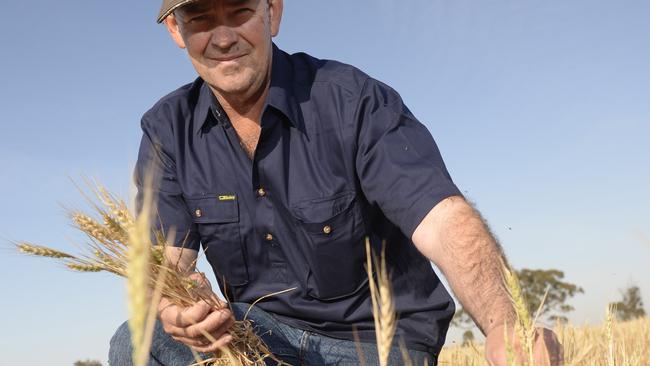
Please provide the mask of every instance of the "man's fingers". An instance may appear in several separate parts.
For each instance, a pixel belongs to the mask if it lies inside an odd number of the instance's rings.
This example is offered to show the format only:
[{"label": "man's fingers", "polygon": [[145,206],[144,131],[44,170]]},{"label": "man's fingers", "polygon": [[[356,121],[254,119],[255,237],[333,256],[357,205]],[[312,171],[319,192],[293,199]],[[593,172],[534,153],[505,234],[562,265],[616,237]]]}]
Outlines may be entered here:
[{"label": "man's fingers", "polygon": [[205,337],[211,340],[213,340],[218,339],[228,332],[235,322],[235,321],[234,317],[230,316],[222,323],[222,324],[212,331],[207,333],[209,333],[212,337],[212,339],[208,338],[210,337]]},{"label": "man's fingers", "polygon": [[160,317],[163,324],[168,324],[175,327],[184,328],[203,321],[213,308],[203,300],[191,306],[184,308],[174,305],[169,305],[163,308],[160,312]]},{"label": "man's fingers", "polygon": [[216,330],[211,333],[206,332],[208,336],[201,331],[202,336],[190,338],[189,337],[172,335],[172,338],[177,341],[194,348],[200,352],[210,352],[214,351],[218,348],[224,346],[232,340],[232,336],[227,331],[234,322],[234,318],[232,321],[229,320]]},{"label": "man's fingers", "polygon": [[556,336],[551,330],[544,328],[537,328],[534,339],[534,354],[535,364],[541,366],[563,366],[563,347]]},{"label": "man's fingers", "polygon": [[163,323],[163,325],[165,332],[173,336],[197,339],[204,338],[206,333],[213,335],[219,336],[228,330],[234,323],[234,318],[229,309],[222,309],[211,312],[205,319],[201,321],[186,327],[180,327],[173,324]]},{"label": "man's fingers", "polygon": [[538,327],[536,337],[535,352],[536,364],[543,366],[549,365],[552,366],[562,366],[564,363],[563,347],[554,332],[548,329]]},{"label": "man's fingers", "polygon": [[186,327],[200,322],[204,320],[212,310],[212,306],[204,301],[200,301],[195,304],[182,310],[178,317],[178,321],[176,324],[177,326]]},{"label": "man's fingers", "polygon": [[232,341],[232,337],[231,335],[226,333],[216,340],[216,342],[212,343],[207,346],[192,346],[196,351],[204,353],[209,353],[217,351],[217,349],[224,347]]},{"label": "man's fingers", "polygon": [[162,296],[158,305],[158,312],[159,314],[164,310],[170,307],[175,306],[168,298],[163,296],[163,298]]},{"label": "man's fingers", "polygon": [[158,314],[162,324],[166,332],[169,333],[167,330],[168,326],[177,324],[178,317],[181,312],[184,309],[174,304],[166,298],[162,297],[159,303],[158,310]]},{"label": "man's fingers", "polygon": [[[486,342],[486,357],[490,365],[506,365],[507,356],[506,352],[507,342],[513,349],[518,361],[523,363],[527,358],[527,351],[525,346],[514,331],[514,328],[508,329],[508,341],[505,340],[504,328],[501,326],[492,331],[487,337]],[[535,360],[535,364],[541,366],[563,366],[563,347],[555,334],[551,330],[544,328],[537,328],[534,335],[533,354]]]},{"label": "man's fingers", "polygon": [[204,347],[208,346],[212,343],[205,338],[201,339],[196,338],[198,339],[189,338],[181,336],[174,336],[172,335],[171,337],[178,342],[179,342],[191,347]]},{"label": "man's fingers", "polygon": [[227,331],[234,323],[234,318],[228,309],[221,309],[213,312],[208,315],[205,320],[189,327],[187,327],[187,336],[195,338],[205,336],[204,331],[214,336],[217,338]]}]

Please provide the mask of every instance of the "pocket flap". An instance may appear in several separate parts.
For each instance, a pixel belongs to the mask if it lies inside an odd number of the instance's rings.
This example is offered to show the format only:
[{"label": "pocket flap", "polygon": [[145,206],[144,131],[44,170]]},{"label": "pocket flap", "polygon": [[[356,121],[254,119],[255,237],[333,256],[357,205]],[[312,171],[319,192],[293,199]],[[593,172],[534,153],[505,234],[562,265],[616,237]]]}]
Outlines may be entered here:
[{"label": "pocket flap", "polygon": [[328,221],[350,207],[354,201],[357,193],[353,191],[345,191],[330,197],[310,200],[301,202],[293,205],[292,209],[294,216],[304,223],[323,223]]},{"label": "pocket flap", "polygon": [[239,221],[238,201],[235,195],[222,195],[212,194],[207,196],[188,198],[185,199],[188,207],[195,223],[231,223]]}]

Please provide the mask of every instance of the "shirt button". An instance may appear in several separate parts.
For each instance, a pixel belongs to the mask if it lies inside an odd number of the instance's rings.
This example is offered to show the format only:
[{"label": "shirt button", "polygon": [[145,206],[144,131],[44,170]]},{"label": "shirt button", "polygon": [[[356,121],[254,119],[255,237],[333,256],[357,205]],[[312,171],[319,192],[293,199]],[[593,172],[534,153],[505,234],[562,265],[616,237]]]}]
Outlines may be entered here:
[{"label": "shirt button", "polygon": [[265,197],[267,193],[264,188],[259,188],[257,191],[258,198],[259,196],[260,198]]},{"label": "shirt button", "polygon": [[200,209],[196,209],[198,210],[195,210],[195,216],[198,218],[202,217],[202,211]]},{"label": "shirt button", "polygon": [[331,226],[327,225],[323,227],[323,233],[327,235],[329,235],[332,231],[332,230]]},{"label": "shirt button", "polygon": [[272,234],[268,233],[267,233],[265,237],[265,240],[268,241],[273,241],[274,238]]}]

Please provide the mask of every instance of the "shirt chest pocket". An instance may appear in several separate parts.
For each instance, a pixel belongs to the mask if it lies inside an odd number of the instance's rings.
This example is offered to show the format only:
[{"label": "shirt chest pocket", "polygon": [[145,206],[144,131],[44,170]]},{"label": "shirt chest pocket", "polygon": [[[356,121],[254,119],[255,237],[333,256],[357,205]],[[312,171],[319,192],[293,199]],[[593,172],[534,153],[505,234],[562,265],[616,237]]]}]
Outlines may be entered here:
[{"label": "shirt chest pocket", "polygon": [[239,286],[247,284],[249,279],[244,250],[239,228],[239,206],[235,196],[206,195],[200,197],[186,198],[187,205],[191,212],[194,221],[197,225],[207,260],[211,265],[220,283],[224,281],[230,286]]},{"label": "shirt chest pocket", "polygon": [[331,300],[351,295],[363,287],[367,279],[365,268],[365,248],[364,244],[365,228],[361,213],[361,209],[356,199],[356,193],[352,191],[339,194],[327,198],[307,201],[292,206],[292,212],[306,241],[305,246],[305,257],[309,263],[310,270],[306,282],[311,296],[323,300]]}]

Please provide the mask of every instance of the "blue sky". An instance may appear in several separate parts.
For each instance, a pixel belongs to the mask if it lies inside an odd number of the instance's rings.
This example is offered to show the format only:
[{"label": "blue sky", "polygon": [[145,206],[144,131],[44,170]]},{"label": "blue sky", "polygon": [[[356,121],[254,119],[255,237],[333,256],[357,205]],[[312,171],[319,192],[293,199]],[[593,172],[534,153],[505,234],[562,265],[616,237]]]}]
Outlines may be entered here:
[{"label": "blue sky", "polygon": [[[285,50],[349,62],[397,89],[416,116],[428,126],[439,145],[454,180],[483,213],[516,267],[562,269],[568,280],[582,286],[586,291],[572,302],[577,310],[570,316],[575,323],[600,322],[607,302],[619,299],[618,289],[637,283],[650,304],[650,102],[650,30],[648,1],[625,0],[517,1],[419,0],[307,1],[287,0],[282,29],[276,43]],[[158,98],[196,77],[185,55],[173,45],[162,26],[154,24],[159,2],[117,1],[113,2],[32,0],[4,3],[0,39],[3,49],[0,61],[0,241],[0,347],[5,365],[46,361],[50,365],[70,365],[77,359],[91,358],[106,361],[109,337],[126,316],[123,281],[107,275],[76,275],[49,261],[15,255],[6,240],[26,240],[72,251],[85,239],[68,225],[61,205],[87,207],[68,178],[94,177],[125,198],[132,193],[130,177],[140,137],[139,118]]]}]

